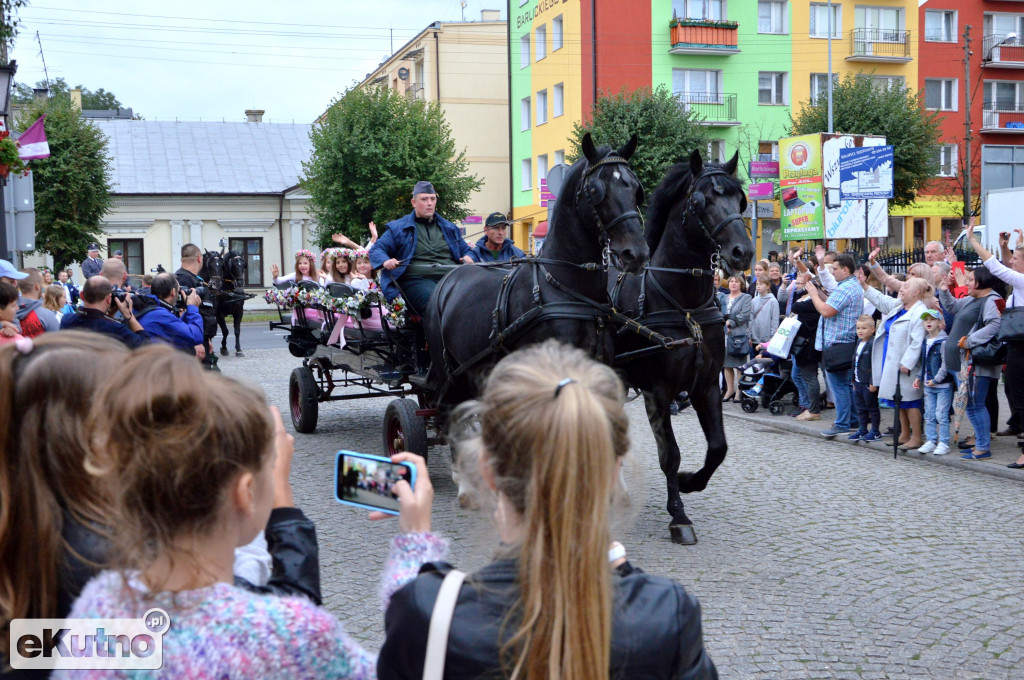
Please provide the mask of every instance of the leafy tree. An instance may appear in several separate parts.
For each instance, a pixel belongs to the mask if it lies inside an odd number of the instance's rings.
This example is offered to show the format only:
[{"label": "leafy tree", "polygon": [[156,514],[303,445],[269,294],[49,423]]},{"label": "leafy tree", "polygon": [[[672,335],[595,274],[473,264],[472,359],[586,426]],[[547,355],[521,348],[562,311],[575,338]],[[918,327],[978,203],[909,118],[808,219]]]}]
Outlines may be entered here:
[{"label": "leafy tree", "polygon": [[631,91],[624,89],[616,94],[600,96],[592,110],[591,119],[586,124],[576,123],[570,139],[569,161],[575,161],[582,153],[580,144],[585,134],[590,132],[596,144],[618,148],[634,134],[638,135],[637,151],[630,160],[630,166],[647,190],[648,199],[671,165],[687,158],[694,148],[706,154],[708,139],[705,128],[699,124],[700,119],[695,113],[687,111],[665,86],[660,86],[656,89],[642,88]]},{"label": "leafy tree", "polygon": [[[941,138],[939,113],[925,111],[917,95],[900,83],[887,88],[878,86],[868,74],[847,74],[842,80],[833,86],[833,126],[835,131],[851,134],[885,135],[887,144],[894,146],[894,197],[891,201],[899,207],[913,204],[917,193],[934,180],[937,171],[936,150]],[[821,96],[815,101],[805,102],[793,119],[792,134],[797,135],[827,131],[827,97]]]},{"label": "leafy tree", "polygon": [[17,10],[27,5],[29,0],[0,0],[0,12],[2,12],[2,21],[0,21],[0,41],[7,43],[13,42],[13,40],[17,35],[20,24],[20,20],[17,15]]},{"label": "leafy tree", "polygon": [[317,236],[322,247],[330,243],[330,234],[340,231],[357,242],[366,238],[370,220],[382,224],[409,213],[412,187],[419,180],[430,180],[438,193],[438,213],[450,220],[461,220],[468,214],[467,199],[483,184],[477,176],[469,174],[465,151],[457,151],[448,125],[437,103],[425,103],[384,87],[371,87],[366,89],[351,89],[332,103],[324,118],[310,132],[313,149],[310,160],[303,165],[306,176],[301,185],[310,193],[310,206],[320,225]]},{"label": "leafy tree", "polygon": [[44,124],[51,156],[29,162],[34,178],[37,250],[52,254],[57,269],[85,258],[88,243],[98,240],[98,224],[111,205],[110,186],[111,169],[106,149],[106,139],[98,129],[80,116],[67,99],[52,99],[36,104],[23,111],[16,124],[16,129],[23,130],[43,114],[47,116]]},{"label": "leafy tree", "polygon": [[[102,88],[95,91],[90,90],[80,85],[75,86],[82,91],[82,108],[86,110],[112,110],[126,107],[117,99],[115,94]],[[15,104],[24,105],[32,104],[34,98],[33,86],[19,82],[12,94],[12,100]],[[57,99],[70,99],[70,87],[64,78],[59,78],[49,81],[49,97]],[[44,88],[48,85],[45,80],[40,80],[34,86],[36,88]]]}]

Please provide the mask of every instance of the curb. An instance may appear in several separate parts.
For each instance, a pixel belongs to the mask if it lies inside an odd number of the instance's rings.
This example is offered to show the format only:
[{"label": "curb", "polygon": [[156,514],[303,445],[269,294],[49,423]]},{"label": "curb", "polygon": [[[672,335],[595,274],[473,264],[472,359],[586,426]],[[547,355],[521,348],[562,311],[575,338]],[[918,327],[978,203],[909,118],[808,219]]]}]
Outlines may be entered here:
[{"label": "curb", "polygon": [[[928,462],[1017,481],[1024,482],[1024,469],[1013,469],[997,464],[980,461],[969,461],[961,460],[958,455],[951,453],[945,456],[936,457],[929,454],[919,454],[899,451],[899,457],[911,461]],[[735,418],[780,430],[809,437],[819,441],[825,440],[817,431],[810,431],[802,426],[792,422],[785,422],[786,416],[770,416],[771,420],[741,411],[730,415]],[[850,442],[835,438],[831,441],[892,456],[892,446],[861,442]]]}]

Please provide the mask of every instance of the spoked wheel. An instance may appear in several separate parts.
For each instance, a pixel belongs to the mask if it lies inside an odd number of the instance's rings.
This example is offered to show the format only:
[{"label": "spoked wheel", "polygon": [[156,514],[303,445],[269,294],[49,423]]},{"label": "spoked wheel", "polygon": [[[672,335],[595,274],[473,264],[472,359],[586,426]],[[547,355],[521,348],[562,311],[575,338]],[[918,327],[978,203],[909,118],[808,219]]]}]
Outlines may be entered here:
[{"label": "spoked wheel", "polygon": [[741,406],[742,410],[746,413],[753,413],[757,411],[758,407],[758,403],[756,399],[755,399],[745,397],[741,399]]},{"label": "spoked wheel", "polygon": [[404,451],[408,451],[426,457],[427,453],[427,439],[426,424],[423,417],[416,415],[418,406],[415,400],[404,398],[392,400],[388,405],[385,413],[383,429],[384,451],[388,457]]},{"label": "spoked wheel", "polygon": [[784,403],[779,400],[774,400],[769,405],[769,409],[770,413],[774,416],[778,416],[783,414],[785,409]]},{"label": "spoked wheel", "polygon": [[296,431],[302,433],[312,433],[316,427],[318,416],[318,396],[319,390],[311,369],[305,366],[294,368],[289,379],[289,402],[292,422]]}]

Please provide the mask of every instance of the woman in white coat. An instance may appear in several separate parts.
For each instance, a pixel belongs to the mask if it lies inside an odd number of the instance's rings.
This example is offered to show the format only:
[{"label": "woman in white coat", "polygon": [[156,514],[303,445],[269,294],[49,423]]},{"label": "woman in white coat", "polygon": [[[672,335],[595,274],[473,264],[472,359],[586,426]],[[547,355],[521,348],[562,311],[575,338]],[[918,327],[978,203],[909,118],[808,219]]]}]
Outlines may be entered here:
[{"label": "woman in white coat", "polygon": [[922,390],[913,388],[914,377],[920,373],[921,349],[926,333],[920,316],[934,300],[934,287],[923,278],[911,278],[905,282],[896,298],[888,297],[875,288],[865,285],[865,299],[871,302],[883,315],[874,339],[872,351],[872,381],[877,386],[880,403],[892,407],[898,379],[901,396],[900,413],[901,430],[900,449],[915,449],[923,445],[922,428]]}]

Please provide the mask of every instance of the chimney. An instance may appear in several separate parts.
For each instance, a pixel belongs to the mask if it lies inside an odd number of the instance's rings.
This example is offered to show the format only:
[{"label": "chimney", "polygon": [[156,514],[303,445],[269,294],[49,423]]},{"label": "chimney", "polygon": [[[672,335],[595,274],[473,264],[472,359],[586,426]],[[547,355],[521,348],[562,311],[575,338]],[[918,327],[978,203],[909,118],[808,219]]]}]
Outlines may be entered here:
[{"label": "chimney", "polygon": [[245,110],[246,122],[253,123],[258,123],[262,122],[263,116],[266,110],[262,110],[248,109],[250,110]]},{"label": "chimney", "polygon": [[490,9],[481,10],[481,21],[486,22],[493,22],[500,21],[500,10]]},{"label": "chimney", "polygon": [[80,111],[82,110],[82,92],[80,88],[74,88],[70,90],[70,95],[72,106]]},{"label": "chimney", "polygon": [[33,88],[34,100],[37,102],[45,102],[48,98],[49,92],[47,88]]}]

